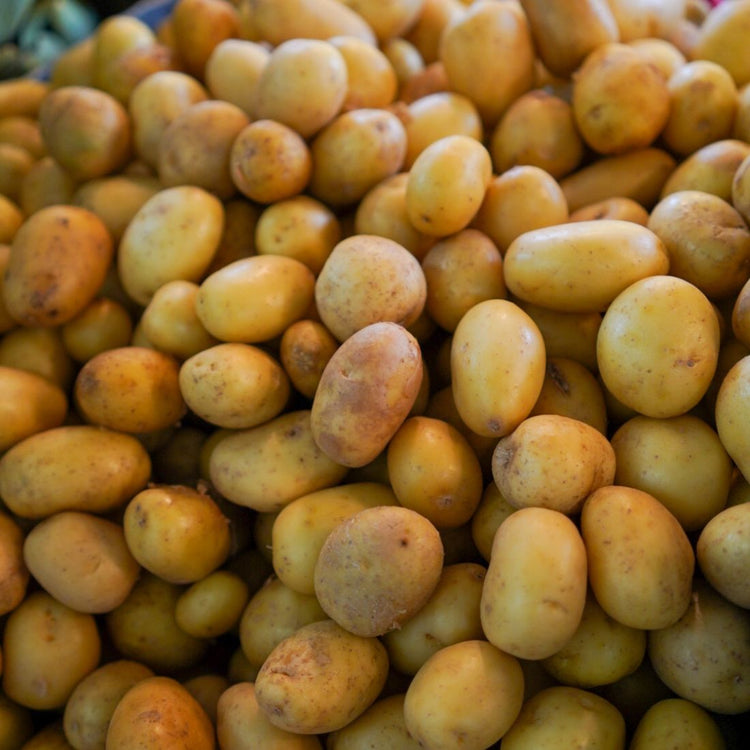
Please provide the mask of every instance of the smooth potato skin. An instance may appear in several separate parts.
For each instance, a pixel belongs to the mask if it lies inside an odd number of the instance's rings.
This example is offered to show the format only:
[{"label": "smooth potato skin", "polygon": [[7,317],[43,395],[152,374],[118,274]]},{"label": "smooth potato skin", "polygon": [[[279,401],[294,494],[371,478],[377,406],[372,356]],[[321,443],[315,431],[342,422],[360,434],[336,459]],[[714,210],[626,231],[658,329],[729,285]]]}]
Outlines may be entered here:
[{"label": "smooth potato skin", "polygon": [[732,366],[722,382],[717,395],[715,410],[715,415],[717,430],[722,443],[745,478],[750,477],[750,450],[745,435],[745,427],[750,409],[750,356],[744,356]]},{"label": "smooth potato skin", "polygon": [[0,512],[0,614],[4,615],[14,610],[21,602],[25,596],[29,578],[29,572],[23,560],[23,549],[24,537],[22,529],[11,516],[4,512]]}]

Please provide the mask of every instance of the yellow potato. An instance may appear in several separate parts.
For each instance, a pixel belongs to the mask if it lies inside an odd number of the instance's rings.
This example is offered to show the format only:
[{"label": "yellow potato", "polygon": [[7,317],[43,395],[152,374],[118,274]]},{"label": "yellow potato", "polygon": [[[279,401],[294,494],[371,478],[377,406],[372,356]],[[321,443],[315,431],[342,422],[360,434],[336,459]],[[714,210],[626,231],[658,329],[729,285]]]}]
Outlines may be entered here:
[{"label": "yellow potato", "polygon": [[46,206],[72,203],[75,190],[77,184],[62,166],[50,156],[45,156],[35,162],[21,183],[19,191],[19,205],[27,216]]},{"label": "yellow potato", "polygon": [[20,188],[26,176],[31,170],[34,164],[34,157],[23,147],[15,144],[0,142],[0,195],[14,201],[20,200]]},{"label": "yellow potato", "polygon": [[74,399],[81,416],[89,423],[124,432],[137,433],[150,433],[173,426],[186,413],[186,406],[180,391],[178,379],[179,366],[176,360],[169,355],[145,347],[129,346],[104,351],[87,361],[77,374],[74,386]]},{"label": "yellow potato", "polygon": [[714,9],[707,15],[704,23],[700,25],[692,52],[693,58],[708,60],[718,63],[731,74],[738,87],[750,82],[750,65],[741,51],[744,47],[745,34],[750,25],[750,10],[746,2],[736,3],[730,3]]},{"label": "yellow potato", "polygon": [[501,494],[495,482],[490,480],[486,486],[481,500],[471,520],[471,533],[474,544],[484,561],[489,562],[493,540],[499,526],[509,515],[517,510]]},{"label": "yellow potato", "polygon": [[4,117],[19,115],[33,117],[37,115],[42,101],[50,89],[50,83],[31,77],[21,77],[4,80],[0,83],[0,116]]},{"label": "yellow potato", "polygon": [[441,649],[428,659],[411,681],[406,691],[403,711],[407,729],[420,746],[443,750],[457,747],[458,743],[467,748],[488,748],[504,736],[519,714],[523,700],[524,679],[522,669],[517,659],[483,640],[466,640]]},{"label": "yellow potato", "polygon": [[34,728],[31,710],[16,703],[1,694],[0,699],[0,737],[7,747],[21,748],[34,735]]},{"label": "yellow potato", "polygon": [[270,51],[260,43],[240,38],[230,38],[221,41],[214,47],[205,64],[204,77],[206,87],[213,97],[233,104],[243,110],[248,116],[252,116],[255,98],[255,87],[262,71],[269,58]]},{"label": "yellow potato", "polygon": [[742,160],[736,170],[732,178],[731,193],[730,201],[736,210],[742,215],[746,222],[750,213],[750,155]]},{"label": "yellow potato", "polygon": [[112,238],[105,224],[92,212],[81,207],[57,205],[42,209],[27,218],[15,234],[3,280],[3,299],[9,313],[13,318],[24,325],[54,326],[64,324],[84,309],[92,300],[104,281],[107,270],[114,257],[114,248]]},{"label": "yellow potato", "polygon": [[545,351],[541,333],[531,318],[518,306],[511,301],[499,299],[480,302],[467,311],[457,326],[452,339],[450,354],[453,394],[460,417],[470,429],[482,436],[499,438],[511,432],[530,412],[539,395],[543,383],[545,370]]},{"label": "yellow potato", "polygon": [[385,649],[377,638],[358,636],[348,632],[331,620],[324,620],[303,626],[276,646],[259,670],[255,683],[256,699],[260,708],[271,723],[285,730],[302,734],[319,734],[334,731],[344,726],[363,713],[378,697],[387,677],[388,661]]},{"label": "yellow potato", "polygon": [[582,207],[571,213],[568,218],[569,221],[581,221],[611,219],[627,220],[644,226],[648,224],[649,213],[644,207],[631,198],[614,196]]},{"label": "yellow potato", "polygon": [[105,746],[107,729],[112,715],[118,702],[129,689],[139,681],[153,676],[153,671],[141,663],[124,659],[116,659],[100,666],[81,680],[70,695],[63,712],[63,727],[67,740],[78,750],[98,750]]},{"label": "yellow potato", "polygon": [[255,239],[254,235],[262,209],[239,196],[224,202],[224,209],[225,215],[224,228],[219,245],[205,274],[209,274],[236,260],[247,257],[256,251]]},{"label": "yellow potato", "polygon": [[393,67],[396,74],[400,95],[403,88],[411,77],[424,71],[425,64],[421,54],[414,44],[402,37],[396,37],[383,41],[381,48]]},{"label": "yellow potato", "polygon": [[222,674],[212,673],[204,673],[183,681],[182,684],[195,699],[196,699],[210,719],[212,726],[216,725],[218,699],[221,695],[230,685],[229,679]]},{"label": "yellow potato", "polygon": [[[178,584],[193,583],[204,578],[225,562],[230,550],[230,537],[229,520],[210,496],[188,487],[153,485],[135,495],[124,510],[123,529],[128,548],[139,564],[165,581]],[[179,528],[179,534],[172,533],[174,528]],[[205,543],[208,538],[211,542],[210,546]]]},{"label": "yellow potato", "polygon": [[305,397],[309,399],[313,398],[326,365],[338,347],[339,343],[326,327],[316,320],[304,319],[291,324],[282,335],[279,346],[279,359],[294,388]]},{"label": "yellow potato", "polygon": [[618,485],[597,489],[585,501],[581,515],[581,530],[588,556],[589,583],[598,602],[607,614],[622,624],[639,629],[667,628],[683,615],[689,604],[695,560],[693,550],[686,534],[673,514],[653,496],[641,490]]},{"label": "yellow potato", "polygon": [[[676,70],[687,62],[685,55],[675,44],[667,39],[647,34],[630,40],[620,39],[634,48],[662,73],[667,81]],[[658,7],[646,0],[653,11]],[[632,8],[632,3],[623,3],[622,0],[617,0],[622,5],[628,5]],[[678,6],[682,0],[677,0],[672,6]]]},{"label": "yellow potato", "polygon": [[214,728],[206,712],[185,687],[171,677],[157,675],[138,681],[124,694],[114,709],[106,734],[106,747],[110,750],[126,750],[136,743],[141,747],[150,749],[185,747],[187,743],[196,750],[213,750],[216,746]]},{"label": "yellow potato", "polygon": [[624,404],[646,416],[657,417],[679,416],[696,405],[705,394],[716,368],[719,348],[719,326],[716,314],[707,297],[692,283],[672,276],[652,275],[630,284],[611,304],[603,317],[597,339],[597,359],[604,384],[611,393]]},{"label": "yellow potato", "polygon": [[657,702],[648,709],[639,722],[633,735],[630,746],[630,750],[648,750],[663,747],[665,742],[674,742],[682,744],[698,744],[707,750],[723,750],[726,746],[721,730],[715,719],[704,709],[691,701],[679,698],[668,698]]},{"label": "yellow potato", "polygon": [[313,491],[338,484],[346,474],[347,468],[324,453],[315,442],[312,428],[310,411],[304,409],[285,413],[262,425],[244,430],[222,434],[210,452],[209,467],[210,480],[220,494],[235,503],[262,512],[277,511],[296,498]]},{"label": "yellow potato", "polygon": [[421,13],[414,24],[405,35],[405,39],[411,43],[419,52],[428,67],[437,61],[441,34],[450,22],[460,19],[466,9],[462,0],[425,0]]},{"label": "yellow potato", "polygon": [[194,583],[180,595],[175,608],[175,618],[179,627],[188,634],[200,638],[213,638],[230,631],[238,624],[247,603],[249,594],[248,586],[240,576],[228,570],[217,570]]},{"label": "yellow potato", "polygon": [[24,219],[24,215],[20,207],[6,196],[0,194],[0,243],[6,245],[11,242],[16,233],[23,223]]},{"label": "yellow potato", "polygon": [[58,386],[68,393],[75,374],[74,364],[64,345],[61,328],[44,326],[17,326],[0,338],[0,366],[21,370],[38,375]]},{"label": "yellow potato", "polygon": [[424,606],[437,586],[443,565],[444,549],[438,530],[427,518],[408,508],[397,505],[382,505],[363,509],[341,521],[325,539],[314,567],[314,588],[316,596],[326,614],[349,632],[365,637],[379,636],[398,627],[408,620]]},{"label": "yellow potato", "polygon": [[490,642],[507,653],[523,659],[543,659],[555,653],[567,643],[579,627],[586,599],[587,575],[586,548],[576,525],[565,515],[556,510],[540,507],[527,507],[515,511],[502,522],[494,538],[489,564],[482,591],[480,615],[485,635]]},{"label": "yellow potato", "polygon": [[328,41],[336,47],[344,58],[347,70],[347,92],[341,107],[344,111],[360,108],[387,108],[396,98],[398,84],[395,70],[386,56],[378,47],[363,39],[349,35],[331,36]]},{"label": "yellow potato", "polygon": [[14,610],[21,602],[25,596],[29,579],[29,571],[24,562],[23,555],[24,534],[22,529],[13,517],[4,512],[0,512],[0,614],[4,615]]},{"label": "yellow potato", "polygon": [[377,0],[344,0],[344,3],[368,23],[377,38],[378,42],[383,42],[400,36],[408,30],[418,19],[424,4],[424,0],[396,0],[385,5]]},{"label": "yellow potato", "polygon": [[31,593],[8,617],[5,623],[2,648],[3,660],[2,688],[6,696],[20,705],[36,710],[62,709],[77,683],[98,666],[101,653],[101,642],[94,615],[77,612],[55,600],[49,593],[38,590]]},{"label": "yellow potato", "polygon": [[313,439],[319,448],[336,463],[351,467],[361,467],[373,460],[384,448],[411,411],[422,384],[423,370],[421,350],[418,342],[403,326],[392,322],[376,322],[362,328],[348,338],[329,359],[312,402],[310,418]]},{"label": "yellow potato", "polygon": [[668,508],[687,531],[698,531],[725,507],[732,479],[733,469],[731,460],[714,429],[697,416],[685,415],[664,419],[641,416],[633,417],[618,428],[610,438],[616,459],[615,484],[633,487],[651,494]]},{"label": "yellow potato", "polygon": [[313,301],[315,277],[308,267],[294,258],[274,255],[258,255],[237,260],[212,273],[201,282],[196,307],[198,317],[209,332],[223,342],[261,343],[281,335],[290,324],[304,317]]}]

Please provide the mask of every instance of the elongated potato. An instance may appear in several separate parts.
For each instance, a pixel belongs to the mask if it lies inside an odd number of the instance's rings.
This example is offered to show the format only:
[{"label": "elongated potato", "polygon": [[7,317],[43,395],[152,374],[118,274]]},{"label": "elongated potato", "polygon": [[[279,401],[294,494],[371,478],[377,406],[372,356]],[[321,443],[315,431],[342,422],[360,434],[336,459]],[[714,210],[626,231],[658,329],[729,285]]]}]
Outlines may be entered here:
[{"label": "elongated potato", "polygon": [[750,448],[746,439],[745,428],[750,410],[750,356],[744,356],[732,366],[722,382],[717,395],[715,413],[717,430],[722,443],[745,478],[750,477]]}]

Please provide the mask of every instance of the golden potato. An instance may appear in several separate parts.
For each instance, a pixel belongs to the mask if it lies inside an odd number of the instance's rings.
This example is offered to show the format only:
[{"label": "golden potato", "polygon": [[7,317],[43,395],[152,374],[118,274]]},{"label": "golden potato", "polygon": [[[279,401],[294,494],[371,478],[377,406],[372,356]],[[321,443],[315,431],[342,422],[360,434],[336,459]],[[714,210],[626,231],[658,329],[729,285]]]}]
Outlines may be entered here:
[{"label": "golden potato", "polygon": [[12,143],[0,142],[0,195],[15,202],[20,200],[20,188],[26,176],[31,170],[34,164],[34,157],[23,147]]},{"label": "golden potato", "polygon": [[198,702],[208,716],[213,726],[216,724],[218,700],[221,695],[230,685],[229,679],[222,674],[214,673],[199,674],[183,681],[182,684],[188,691]]},{"label": "golden potato", "polygon": [[630,221],[644,226],[648,224],[649,213],[644,207],[631,198],[614,196],[582,207],[571,213],[568,218],[569,221],[587,221],[592,220],[615,219]]},{"label": "golden potato", "polygon": [[424,0],[397,0],[384,5],[376,0],[344,0],[345,4],[367,22],[377,37],[378,42],[383,42],[400,36],[411,28],[418,18],[423,8]]},{"label": "golden potato", "polygon": [[344,58],[347,70],[347,92],[342,105],[342,111],[360,108],[386,108],[395,100],[398,86],[396,73],[389,60],[379,48],[368,41],[351,35],[337,35],[329,38],[329,42],[338,49]]},{"label": "golden potato", "polygon": [[0,243],[6,245],[11,242],[16,233],[23,223],[24,219],[24,215],[19,205],[4,195],[0,195]]},{"label": "golden potato", "polygon": [[0,338],[0,366],[38,375],[64,390],[67,395],[75,374],[74,363],[65,347],[60,327],[38,326],[16,326]]},{"label": "golden potato", "polygon": [[42,101],[50,90],[50,83],[31,77],[22,77],[1,81],[0,86],[0,116],[4,117],[17,115],[33,117],[37,115]]},{"label": "golden potato", "polygon": [[326,365],[338,347],[339,342],[323,324],[315,320],[305,319],[291,324],[282,335],[279,346],[279,359],[294,388],[305,397],[309,399],[313,398]]},{"label": "golden potato", "polygon": [[31,710],[12,701],[4,695],[0,695],[0,738],[7,747],[20,748],[34,735],[34,728]]},{"label": "golden potato", "polygon": [[0,512],[0,615],[4,615],[14,610],[21,602],[25,596],[30,575],[23,558],[24,532],[14,518],[5,512]]},{"label": "golden potato", "polygon": [[243,110],[248,116],[252,116],[254,110],[255,90],[260,74],[268,60],[270,53],[268,48],[259,43],[241,38],[229,38],[221,41],[214,47],[205,64],[204,73],[205,86],[213,97],[233,104]]},{"label": "golden potato", "polygon": [[28,217],[40,209],[47,206],[72,203],[77,183],[59,163],[50,156],[45,156],[34,163],[21,182],[18,199],[20,207]]},{"label": "golden potato", "polygon": [[645,713],[637,725],[630,744],[631,750],[647,750],[651,748],[662,747],[665,742],[690,743],[698,743],[707,750],[721,750],[726,746],[723,734],[715,719],[704,709],[691,701],[680,698],[667,698],[653,704]]},{"label": "golden potato", "polygon": [[402,37],[395,37],[382,42],[381,49],[393,67],[396,74],[399,90],[399,98],[401,98],[402,89],[413,76],[424,71],[425,64],[421,54],[414,44]]},{"label": "golden potato", "polygon": [[131,340],[133,328],[133,321],[127,308],[116,300],[105,297],[97,297],[76,316],[63,325],[61,332],[63,343],[67,352],[73,360],[83,363],[102,351],[127,345]]},{"label": "golden potato", "polygon": [[484,561],[489,562],[492,544],[496,532],[500,525],[509,515],[517,510],[501,494],[495,482],[490,480],[486,486],[479,504],[471,520],[471,530],[472,538],[477,549]]},{"label": "golden potato", "polygon": [[719,8],[713,9],[706,17],[697,34],[692,54],[695,59],[709,60],[719,64],[731,74],[738,87],[750,82],[750,66],[740,51],[743,47],[744,34],[750,26],[750,12],[746,3],[734,4],[730,3]]},{"label": "golden potato", "polygon": [[248,586],[240,576],[228,570],[217,570],[197,581],[181,594],[176,604],[175,617],[178,626],[188,634],[200,638],[213,638],[232,630],[239,622],[248,600],[249,594]]}]

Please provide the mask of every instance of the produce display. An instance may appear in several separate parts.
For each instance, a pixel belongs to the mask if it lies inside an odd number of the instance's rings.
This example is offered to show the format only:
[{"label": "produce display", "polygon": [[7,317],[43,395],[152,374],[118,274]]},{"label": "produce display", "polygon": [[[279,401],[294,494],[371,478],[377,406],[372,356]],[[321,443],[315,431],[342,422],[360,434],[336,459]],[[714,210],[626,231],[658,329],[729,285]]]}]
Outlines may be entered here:
[{"label": "produce display", "polygon": [[175,0],[112,15],[54,60],[47,75],[0,82],[0,750],[364,750],[650,750],[747,748],[750,696],[750,0]]}]

